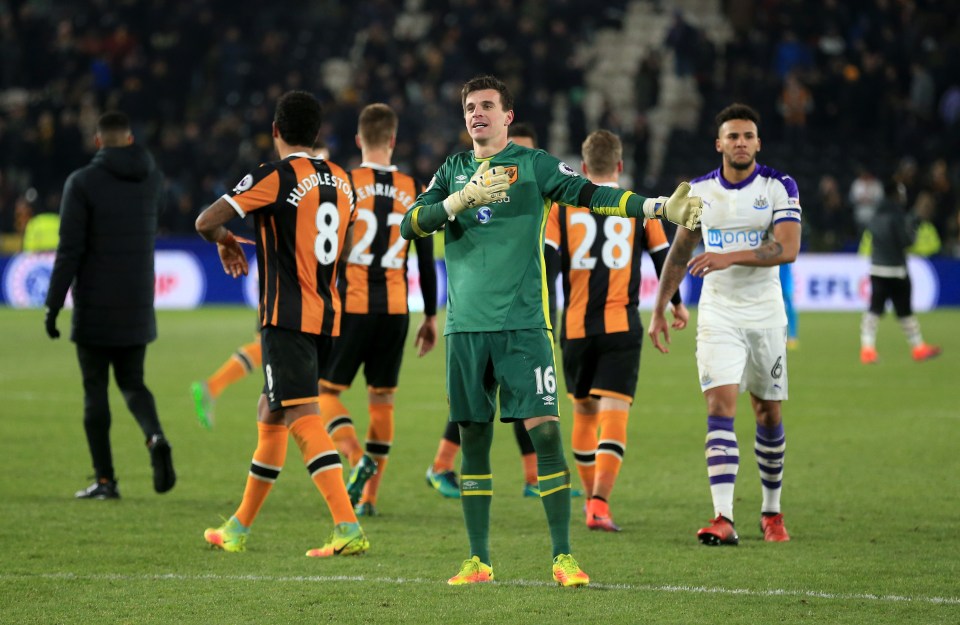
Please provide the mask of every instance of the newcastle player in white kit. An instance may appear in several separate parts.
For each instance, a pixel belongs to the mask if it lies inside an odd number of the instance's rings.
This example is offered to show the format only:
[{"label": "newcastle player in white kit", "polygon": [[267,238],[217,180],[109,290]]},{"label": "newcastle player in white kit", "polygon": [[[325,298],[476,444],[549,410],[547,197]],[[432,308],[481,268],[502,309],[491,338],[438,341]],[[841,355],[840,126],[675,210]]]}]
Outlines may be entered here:
[{"label": "newcastle player in white kit", "polygon": [[[762,143],[758,134],[759,114],[744,104],[731,104],[717,115],[716,149],[722,156],[722,167],[691,182],[694,196],[702,196],[704,205],[700,231],[678,230],[664,267],[648,333],[657,349],[666,354],[670,327],[663,314],[686,271],[704,279],[698,314],[697,363],[708,414],[705,452],[715,517],[697,535],[704,545],[738,545],[733,513],[734,487],[739,465],[739,451],[734,425],[738,394],[748,390],[756,419],[755,451],[763,494],[760,524],[766,541],[780,542],[789,540],[780,507],[785,441],[780,405],[788,396],[786,351],[787,322],[779,278],[779,265],[794,262],[800,249],[801,211],[797,186],[792,177],[755,162]],[[706,252],[690,259],[701,240]]]}]

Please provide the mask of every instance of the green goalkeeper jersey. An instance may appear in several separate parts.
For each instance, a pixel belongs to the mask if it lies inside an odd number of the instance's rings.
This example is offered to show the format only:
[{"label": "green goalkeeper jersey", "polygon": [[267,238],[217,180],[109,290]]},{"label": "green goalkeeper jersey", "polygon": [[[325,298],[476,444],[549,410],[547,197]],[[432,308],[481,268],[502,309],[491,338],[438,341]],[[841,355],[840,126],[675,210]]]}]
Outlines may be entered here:
[{"label": "green goalkeeper jersey", "polygon": [[[401,232],[405,238],[423,237],[445,223],[444,242],[448,289],[445,334],[542,328],[549,328],[546,275],[543,254],[545,225],[552,202],[575,206],[588,205],[595,211],[610,214],[642,213],[642,198],[627,191],[594,185],[571,169],[568,165],[544,151],[525,148],[512,143],[490,159],[477,159],[472,150],[448,157],[403,220]],[[450,222],[441,204],[445,198],[463,188],[483,160],[490,160],[490,167],[506,166],[511,182],[506,197],[493,203],[464,211]]]}]

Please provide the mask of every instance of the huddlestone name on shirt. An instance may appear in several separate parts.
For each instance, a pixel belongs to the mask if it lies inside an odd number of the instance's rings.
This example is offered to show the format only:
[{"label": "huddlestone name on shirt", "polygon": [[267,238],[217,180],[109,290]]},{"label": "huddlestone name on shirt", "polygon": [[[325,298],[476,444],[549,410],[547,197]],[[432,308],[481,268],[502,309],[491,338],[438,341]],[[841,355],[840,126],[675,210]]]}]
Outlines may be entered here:
[{"label": "huddlestone name on shirt", "polygon": [[299,184],[295,187],[287,198],[287,202],[294,206],[298,206],[300,202],[310,190],[318,186],[332,186],[340,190],[352,199],[353,195],[353,190],[350,184],[341,178],[329,173],[313,173],[300,180]]}]

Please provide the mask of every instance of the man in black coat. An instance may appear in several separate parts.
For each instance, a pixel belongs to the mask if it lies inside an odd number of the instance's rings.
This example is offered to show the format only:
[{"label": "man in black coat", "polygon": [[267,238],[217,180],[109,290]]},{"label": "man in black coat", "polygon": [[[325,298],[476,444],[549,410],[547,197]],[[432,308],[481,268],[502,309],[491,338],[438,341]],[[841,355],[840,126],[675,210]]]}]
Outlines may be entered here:
[{"label": "man in black coat", "polygon": [[71,340],[75,342],[84,385],[84,425],[97,481],[75,495],[82,499],[119,499],[109,437],[111,418],[108,399],[109,365],[128,406],[144,433],[151,459],[155,491],[162,493],[172,489],[176,480],[170,448],[159,421],[154,398],[144,382],[144,363],[147,344],[157,337],[154,303],[154,247],[162,196],[162,177],[148,151],[133,142],[128,118],[121,112],[107,112],[98,121],[95,143],[99,149],[89,165],[73,172],[65,182],[60,215],[60,238],[46,301],[46,331],[53,340],[60,336],[55,322],[71,284],[74,304]]}]

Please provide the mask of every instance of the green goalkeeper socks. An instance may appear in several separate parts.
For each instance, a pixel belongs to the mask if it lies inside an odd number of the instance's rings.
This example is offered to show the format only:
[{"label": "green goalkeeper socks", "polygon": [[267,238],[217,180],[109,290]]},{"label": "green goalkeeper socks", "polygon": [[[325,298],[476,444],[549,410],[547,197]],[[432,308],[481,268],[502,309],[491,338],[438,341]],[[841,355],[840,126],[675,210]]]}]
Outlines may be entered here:
[{"label": "green goalkeeper socks", "polygon": [[570,473],[564,457],[559,421],[547,421],[528,431],[537,455],[537,467],[540,492],[551,536],[554,557],[570,553],[569,530],[571,514],[570,487]]},{"label": "green goalkeeper socks", "polygon": [[490,452],[494,432],[492,423],[460,423],[462,461],[460,482],[461,490],[461,503],[472,556],[477,556],[483,564],[491,565],[489,546],[489,532],[490,510],[492,495],[492,473],[490,461]]}]

